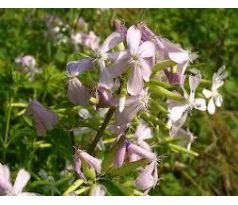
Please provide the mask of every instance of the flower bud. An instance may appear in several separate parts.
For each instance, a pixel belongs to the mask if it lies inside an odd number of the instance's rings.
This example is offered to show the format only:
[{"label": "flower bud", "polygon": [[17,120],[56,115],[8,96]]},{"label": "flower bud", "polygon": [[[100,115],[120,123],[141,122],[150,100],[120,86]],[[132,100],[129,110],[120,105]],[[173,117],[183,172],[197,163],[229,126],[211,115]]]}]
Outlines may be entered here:
[{"label": "flower bud", "polygon": [[32,116],[36,126],[37,135],[39,136],[43,136],[45,135],[47,130],[52,130],[57,123],[58,122],[58,118],[56,114],[42,106],[38,101],[34,100],[29,104],[27,111],[27,114]]},{"label": "flower bud", "polygon": [[[86,179],[85,175],[86,176],[93,179],[97,176],[96,175],[95,170],[97,173],[101,173],[101,160],[98,159],[81,150],[78,149],[78,151],[77,149],[74,155],[75,169],[75,170],[78,174],[83,180],[87,180]],[[82,167],[82,171],[81,169]]]},{"label": "flower bud", "polygon": [[140,157],[153,161],[151,160],[156,160],[157,156],[156,158],[156,155],[152,152],[137,145],[131,143],[131,145],[130,143],[127,149],[129,153],[135,154],[140,156]]},{"label": "flower bud", "polygon": [[153,161],[143,169],[142,170],[137,178],[135,182],[135,184],[139,189],[144,191],[150,189],[156,185],[158,181],[157,165],[156,161]]}]

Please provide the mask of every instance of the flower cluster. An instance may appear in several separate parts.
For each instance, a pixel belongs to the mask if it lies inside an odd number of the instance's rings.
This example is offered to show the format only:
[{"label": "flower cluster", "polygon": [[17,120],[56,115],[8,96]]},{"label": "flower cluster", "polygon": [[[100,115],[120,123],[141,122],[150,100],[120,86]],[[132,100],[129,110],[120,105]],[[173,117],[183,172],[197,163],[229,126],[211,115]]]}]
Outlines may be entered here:
[{"label": "flower cluster", "polygon": [[[224,66],[215,73],[212,81],[211,90],[204,88],[211,83],[203,79],[200,73],[193,74],[188,68],[198,55],[187,50],[154,33],[143,23],[126,28],[120,21],[115,21],[115,30],[99,46],[99,41],[90,42],[85,34],[73,34],[72,39],[76,44],[81,42],[91,49],[91,56],[69,62],[67,66],[68,88],[68,97],[72,104],[84,107],[79,114],[85,120],[91,117],[86,108],[92,107],[97,111],[103,108],[108,111],[104,117],[104,121],[89,146],[80,145],[80,148],[75,148],[74,161],[74,169],[78,176],[86,183],[92,179],[97,179],[99,183],[93,188],[92,195],[103,195],[107,194],[102,178],[106,176],[122,176],[129,171],[134,173],[133,178],[134,186],[146,194],[159,183],[158,171],[159,155],[156,151],[160,135],[166,135],[179,141],[178,145],[190,150],[192,143],[196,137],[186,127],[186,120],[195,110],[205,112],[207,109],[210,114],[215,114],[215,106],[220,107],[222,103],[222,96],[217,90],[223,85],[225,76]],[[38,101],[32,101],[27,111],[35,121],[38,136],[45,135],[47,130],[52,130],[58,121],[56,114],[45,108]],[[84,83],[83,76],[85,72],[90,72],[96,77],[96,81]],[[115,139],[105,146],[103,139],[105,130]],[[98,141],[104,145],[104,150],[99,148]],[[97,155],[97,150],[101,150],[104,154]]]}]

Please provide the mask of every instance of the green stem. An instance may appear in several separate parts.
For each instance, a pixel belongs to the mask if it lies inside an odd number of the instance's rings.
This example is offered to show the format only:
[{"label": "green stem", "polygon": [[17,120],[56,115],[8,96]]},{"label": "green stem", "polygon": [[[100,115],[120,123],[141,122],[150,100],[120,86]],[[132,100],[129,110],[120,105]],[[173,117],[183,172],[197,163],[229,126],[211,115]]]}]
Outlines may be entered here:
[{"label": "green stem", "polygon": [[89,149],[89,153],[92,154],[93,154],[94,151],[96,146],[101,138],[103,134],[111,119],[114,113],[115,110],[116,109],[111,107],[107,113],[103,123],[96,135]]},{"label": "green stem", "polygon": [[9,133],[10,121],[12,106],[11,107],[12,99],[11,97],[8,104],[8,107],[6,119],[6,125],[4,139],[4,143],[3,148],[4,146],[3,153],[3,161],[5,161],[6,157],[6,152],[8,145],[8,137]]}]

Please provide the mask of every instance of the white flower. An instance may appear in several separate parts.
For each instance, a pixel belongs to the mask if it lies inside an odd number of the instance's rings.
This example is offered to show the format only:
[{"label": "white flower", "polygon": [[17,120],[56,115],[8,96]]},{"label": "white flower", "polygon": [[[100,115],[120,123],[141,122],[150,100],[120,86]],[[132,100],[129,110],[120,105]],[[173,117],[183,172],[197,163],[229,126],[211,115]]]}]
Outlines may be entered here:
[{"label": "white flower", "polygon": [[30,174],[26,171],[23,169],[20,170],[17,175],[14,185],[10,182],[10,174],[9,167],[0,163],[0,195],[16,196],[23,195],[25,196],[36,195],[35,193],[23,192],[22,192],[24,187],[25,187],[30,178]]},{"label": "white flower", "polygon": [[192,111],[193,109],[197,109],[203,111],[207,110],[206,109],[206,103],[205,99],[201,98],[195,98],[195,91],[199,84],[201,79],[201,75],[199,74],[197,74],[197,75],[189,77],[190,94],[188,96],[188,94],[184,88],[182,88],[184,92],[185,103],[181,103],[175,102],[173,101],[169,103],[169,122],[168,124],[178,129],[182,127],[185,122],[186,121],[188,112]]},{"label": "white flower", "polygon": [[204,88],[202,92],[203,94],[209,100],[208,104],[207,109],[210,114],[214,114],[216,109],[216,105],[217,107],[221,107],[223,100],[222,96],[218,91],[218,90],[224,83],[224,78],[226,77],[226,73],[224,72],[225,68],[225,66],[222,66],[218,71],[217,73],[214,73],[213,78],[211,89],[212,90],[205,89]]}]

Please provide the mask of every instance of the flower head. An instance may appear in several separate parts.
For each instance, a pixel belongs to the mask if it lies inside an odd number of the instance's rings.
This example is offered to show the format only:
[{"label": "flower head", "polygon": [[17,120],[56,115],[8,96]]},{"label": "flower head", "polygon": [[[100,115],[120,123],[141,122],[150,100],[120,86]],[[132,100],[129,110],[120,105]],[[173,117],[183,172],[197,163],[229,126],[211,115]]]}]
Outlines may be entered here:
[{"label": "flower head", "polygon": [[143,89],[144,81],[148,82],[152,72],[152,68],[154,63],[155,51],[154,45],[152,42],[148,41],[141,43],[141,39],[142,35],[141,30],[135,26],[131,26],[128,30],[126,39],[128,47],[128,52],[122,52],[120,57],[111,67],[110,71],[112,76],[116,77],[120,76],[123,72],[125,72],[129,65],[131,68],[131,72],[128,79],[127,88],[129,94],[134,95],[139,95]]},{"label": "flower head", "polygon": [[33,100],[29,105],[27,110],[27,114],[32,116],[32,117],[35,122],[37,134],[39,136],[43,136],[45,135],[47,130],[51,130],[54,128],[58,121],[58,117],[57,117],[56,113],[53,112],[44,107],[44,106],[37,101],[35,100]]},{"label": "flower head", "polygon": [[226,73],[224,72],[225,68],[225,66],[223,66],[217,71],[219,72],[214,73],[213,77],[211,90],[205,89],[203,89],[203,95],[208,99],[209,99],[207,108],[209,113],[212,114],[214,114],[216,110],[216,106],[219,107],[221,107],[223,100],[222,96],[218,91],[218,90],[224,83],[224,78],[226,77]]},{"label": "flower head", "polygon": [[192,111],[193,109],[197,109],[203,111],[207,110],[206,109],[206,103],[205,99],[201,98],[195,98],[195,91],[199,84],[201,79],[201,75],[199,74],[195,75],[197,76],[190,76],[189,79],[190,93],[189,95],[183,87],[185,102],[183,103],[175,102],[173,101],[169,103],[169,119],[170,123],[173,127],[173,129],[178,129],[182,127],[186,120],[188,112]]}]

